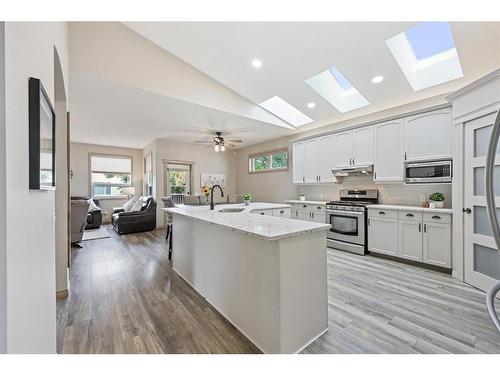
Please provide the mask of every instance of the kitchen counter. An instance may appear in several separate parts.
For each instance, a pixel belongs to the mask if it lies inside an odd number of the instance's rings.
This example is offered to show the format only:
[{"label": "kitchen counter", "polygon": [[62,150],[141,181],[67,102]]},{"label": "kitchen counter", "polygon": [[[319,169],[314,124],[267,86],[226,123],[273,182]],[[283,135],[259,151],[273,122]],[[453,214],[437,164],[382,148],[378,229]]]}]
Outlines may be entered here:
[{"label": "kitchen counter", "polygon": [[418,206],[393,205],[379,204],[374,204],[368,206],[369,209],[374,208],[374,209],[397,210],[403,210],[416,211],[436,213],[441,213],[452,214],[453,210],[452,209],[444,208],[426,208]]},{"label": "kitchen counter", "polygon": [[307,200],[303,201],[299,200],[286,200],[285,203],[296,204],[304,204],[321,205],[325,205],[330,202],[324,201],[319,201]]},{"label": "kitchen counter", "polygon": [[[329,224],[313,222],[277,217],[252,214],[252,211],[271,209],[290,208],[290,204],[261,203],[257,202],[246,206],[243,204],[229,204],[217,205],[212,212],[208,206],[179,206],[171,208],[163,208],[167,212],[191,218],[191,219],[204,221],[214,225],[222,226],[243,233],[259,237],[263,239],[273,241],[312,232],[325,231],[330,228]],[[244,208],[243,212],[231,213],[218,212],[226,208]]]},{"label": "kitchen counter", "polygon": [[[208,206],[182,206],[163,209],[172,214],[173,269],[217,310],[264,353],[298,353],[328,329],[326,231],[331,225],[252,213],[254,211],[290,208],[288,204],[252,203],[248,206],[241,204],[218,205],[212,212]],[[223,213],[219,211],[228,208],[243,208],[241,213]]]}]

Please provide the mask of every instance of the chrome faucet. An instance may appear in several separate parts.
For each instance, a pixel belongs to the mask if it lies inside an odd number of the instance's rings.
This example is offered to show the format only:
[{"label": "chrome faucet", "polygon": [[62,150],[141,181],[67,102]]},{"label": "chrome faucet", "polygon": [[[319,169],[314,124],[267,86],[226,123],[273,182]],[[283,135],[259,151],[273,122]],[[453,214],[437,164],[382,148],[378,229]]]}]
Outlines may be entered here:
[{"label": "chrome faucet", "polygon": [[214,210],[213,192],[214,188],[218,187],[221,193],[221,197],[224,197],[224,194],[222,189],[220,185],[216,184],[212,186],[210,190],[210,210]]}]

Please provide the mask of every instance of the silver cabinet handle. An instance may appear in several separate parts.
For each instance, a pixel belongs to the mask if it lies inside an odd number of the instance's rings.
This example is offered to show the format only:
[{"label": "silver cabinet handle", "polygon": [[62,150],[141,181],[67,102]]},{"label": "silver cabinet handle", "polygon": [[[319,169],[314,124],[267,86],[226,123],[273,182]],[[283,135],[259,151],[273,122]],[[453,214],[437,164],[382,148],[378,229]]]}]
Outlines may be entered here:
[{"label": "silver cabinet handle", "polygon": [[464,213],[471,214],[471,212],[472,212],[470,208],[464,208],[463,211]]},{"label": "silver cabinet handle", "polygon": [[356,159],[352,158],[352,164],[355,165],[355,160]]},{"label": "silver cabinet handle", "polygon": [[433,218],[431,219],[441,219],[441,217],[437,215],[435,215],[431,217]]},{"label": "silver cabinet handle", "polygon": [[415,216],[411,213],[406,214],[407,217],[413,217]]},{"label": "silver cabinet handle", "polygon": [[421,223],[419,223],[419,232],[421,232]]},{"label": "silver cabinet handle", "polygon": [[378,214],[380,215],[384,215],[387,214],[383,211],[379,211]]},{"label": "silver cabinet handle", "polygon": [[428,224],[424,223],[424,233],[428,232],[426,231],[427,225]]},{"label": "silver cabinet handle", "polygon": [[407,160],[407,152],[405,152],[404,155],[404,160]]},{"label": "silver cabinet handle", "polygon": [[281,209],[280,214],[284,214],[284,210],[282,210]]},{"label": "silver cabinet handle", "polygon": [[260,215],[265,215],[265,213],[264,212],[260,212]]},{"label": "silver cabinet handle", "polygon": [[370,218],[368,218],[368,226],[370,226],[370,222],[371,222]]}]

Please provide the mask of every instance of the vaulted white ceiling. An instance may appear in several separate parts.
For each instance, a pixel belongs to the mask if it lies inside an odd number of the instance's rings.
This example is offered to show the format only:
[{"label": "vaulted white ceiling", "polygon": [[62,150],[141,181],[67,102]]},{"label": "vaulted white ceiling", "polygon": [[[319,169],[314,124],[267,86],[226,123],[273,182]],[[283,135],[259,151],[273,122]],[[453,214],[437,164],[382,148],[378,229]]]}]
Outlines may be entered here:
[{"label": "vaulted white ceiling", "polygon": [[[414,92],[386,45],[386,40],[416,24],[415,22],[246,22],[126,22],[127,26],[253,102],[260,103],[276,95],[281,97],[313,119],[315,123],[299,128],[306,130],[408,103],[448,93],[463,86],[500,66],[500,23],[470,22],[453,22],[451,25],[464,74],[463,78],[420,91]],[[305,80],[331,67],[336,66],[371,104],[363,108],[342,114],[304,83]],[[256,57],[264,63],[260,69],[253,68],[250,63]],[[377,75],[385,76],[381,84],[371,84],[371,78]],[[307,102],[315,102],[317,106],[313,110],[307,107]]]}]

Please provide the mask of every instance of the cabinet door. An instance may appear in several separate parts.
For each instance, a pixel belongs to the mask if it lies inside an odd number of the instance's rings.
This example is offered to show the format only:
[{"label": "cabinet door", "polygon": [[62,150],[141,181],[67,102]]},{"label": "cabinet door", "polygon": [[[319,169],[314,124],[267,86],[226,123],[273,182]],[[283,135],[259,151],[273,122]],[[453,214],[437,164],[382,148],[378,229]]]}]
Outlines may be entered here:
[{"label": "cabinet door", "polygon": [[423,238],[422,235],[422,222],[415,220],[399,220],[399,257],[421,262],[423,258],[422,245]]},{"label": "cabinet door", "polygon": [[373,164],[373,126],[368,126],[353,130],[353,149],[352,156],[354,165],[364,165]]},{"label": "cabinet door", "polygon": [[451,224],[446,223],[424,222],[423,245],[423,261],[426,263],[448,268],[451,268]]},{"label": "cabinet door", "polygon": [[319,163],[320,167],[319,174],[319,182],[333,182],[333,176],[332,172],[333,164],[333,154],[334,148],[333,135],[330,135],[319,138]]},{"label": "cabinet door", "polygon": [[451,158],[452,146],[452,131],[451,108],[444,109],[417,115],[406,118],[404,127],[405,153],[406,160],[425,160],[441,158]]},{"label": "cabinet door", "polygon": [[398,256],[398,219],[390,219],[375,217],[370,217],[368,223],[368,251],[378,253],[394,256]]},{"label": "cabinet door", "polygon": [[389,182],[399,182],[403,181],[403,136],[402,138],[403,129],[402,125],[404,121],[403,119],[396,120],[374,125],[374,162],[374,180],[378,182],[386,181]]},{"label": "cabinet door", "polygon": [[296,215],[291,217],[300,220],[308,221],[312,221],[311,212],[309,211],[296,211]]},{"label": "cabinet door", "polygon": [[324,223],[326,222],[326,216],[325,212],[317,211],[319,212],[312,212],[311,215],[311,220],[315,222]]},{"label": "cabinet door", "polygon": [[305,183],[319,183],[319,156],[318,139],[311,139],[306,141],[305,142]]},{"label": "cabinet door", "polygon": [[333,164],[334,167],[343,167],[351,165],[352,153],[352,131],[343,131],[345,132],[336,133],[332,136],[334,137]]},{"label": "cabinet door", "polygon": [[305,146],[303,142],[293,143],[292,151],[293,153],[293,163],[292,167],[293,171],[293,183],[301,183],[305,182]]}]

